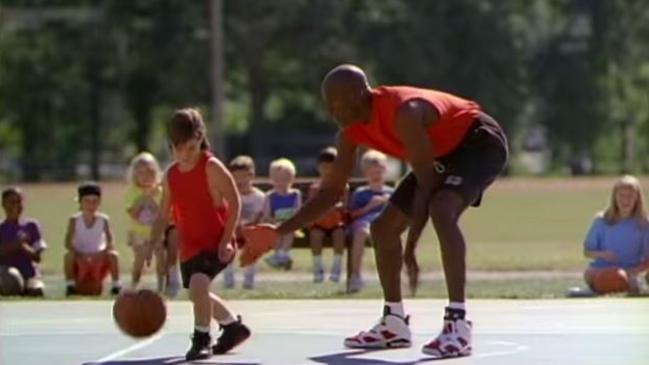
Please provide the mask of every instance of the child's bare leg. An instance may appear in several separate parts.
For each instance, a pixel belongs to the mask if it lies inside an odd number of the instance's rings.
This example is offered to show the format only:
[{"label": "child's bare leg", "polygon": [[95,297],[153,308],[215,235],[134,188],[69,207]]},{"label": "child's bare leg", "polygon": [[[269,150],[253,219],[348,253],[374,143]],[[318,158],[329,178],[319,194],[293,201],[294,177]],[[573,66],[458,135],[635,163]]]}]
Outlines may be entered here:
[{"label": "child's bare leg", "polygon": [[110,272],[111,278],[113,282],[119,282],[119,269],[118,252],[113,250],[114,251],[108,251],[107,253],[107,257],[110,267]]},{"label": "child's bare leg", "polygon": [[335,229],[332,233],[332,238],[334,254],[337,255],[343,255],[345,248],[345,234],[344,229],[342,227]]},{"label": "child's bare leg", "polygon": [[64,256],[64,273],[65,279],[69,286],[74,280],[74,267],[76,259],[76,257],[75,253],[71,252],[67,252]]},{"label": "child's bare leg", "polygon": [[212,303],[210,297],[210,292],[209,292],[211,281],[205,274],[196,273],[191,276],[189,287],[189,297],[193,304],[194,316],[194,322],[196,329],[200,332],[205,332],[209,333],[210,324],[212,316]]},{"label": "child's bare leg", "polygon": [[134,258],[131,277],[132,283],[133,288],[137,287],[141,279],[142,273],[144,267],[145,257],[144,246],[138,245],[139,246],[133,245]]},{"label": "child's bare leg", "polygon": [[312,228],[309,233],[310,243],[312,254],[314,256],[321,256],[323,247],[324,231],[318,228]]},{"label": "child's bare leg", "polygon": [[209,296],[212,308],[212,316],[219,324],[223,325],[227,325],[236,321],[234,314],[226,307],[224,301],[218,296],[210,291]]},{"label": "child's bare leg", "polygon": [[325,233],[324,231],[318,228],[312,228],[309,235],[313,261],[313,266],[312,268],[314,277],[313,279],[315,283],[321,283],[324,279],[324,266],[322,258],[323,241]]},{"label": "child's bare leg", "polygon": [[158,292],[163,292],[167,283],[166,282],[166,273],[167,269],[166,258],[166,253],[164,248],[159,248],[161,249],[156,249],[155,253],[156,259],[156,268],[157,288]]},{"label": "child's bare leg", "polygon": [[351,259],[352,263],[351,267],[351,271],[352,276],[360,277],[365,244],[369,236],[369,230],[364,227],[360,228],[360,227],[353,232],[351,251],[352,249]]}]

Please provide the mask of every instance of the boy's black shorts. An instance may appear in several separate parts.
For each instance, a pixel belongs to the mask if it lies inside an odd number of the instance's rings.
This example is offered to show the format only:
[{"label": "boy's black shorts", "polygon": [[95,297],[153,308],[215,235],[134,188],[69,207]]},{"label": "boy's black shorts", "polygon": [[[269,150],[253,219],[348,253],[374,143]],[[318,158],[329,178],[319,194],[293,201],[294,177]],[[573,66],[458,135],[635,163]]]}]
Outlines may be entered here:
[{"label": "boy's black shorts", "polygon": [[183,286],[185,289],[189,288],[190,279],[193,274],[199,273],[204,274],[212,281],[222,270],[226,268],[229,263],[223,263],[219,258],[218,251],[203,251],[186,261],[181,263],[180,266],[182,276]]},{"label": "boy's black shorts", "polygon": [[[502,129],[495,120],[485,113],[481,113],[456,149],[443,157],[437,158],[435,168],[440,177],[440,183],[434,187],[435,192],[448,189],[458,192],[465,200],[466,204],[476,207],[480,205],[483,193],[505,168],[509,155],[507,139]],[[412,216],[412,207],[417,187],[417,181],[414,173],[410,171],[399,183],[389,201],[408,216]]]}]

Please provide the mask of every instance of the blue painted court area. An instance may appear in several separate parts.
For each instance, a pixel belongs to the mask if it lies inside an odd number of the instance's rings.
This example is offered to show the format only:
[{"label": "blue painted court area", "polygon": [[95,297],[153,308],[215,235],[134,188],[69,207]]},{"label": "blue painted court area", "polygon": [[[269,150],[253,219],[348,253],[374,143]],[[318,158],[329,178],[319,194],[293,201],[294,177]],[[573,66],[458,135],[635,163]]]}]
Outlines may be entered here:
[{"label": "blue painted court area", "polygon": [[[408,365],[437,363],[460,364],[541,365],[555,364],[586,365],[649,365],[649,299],[611,299],[518,301],[498,300],[474,300],[469,303],[470,316],[474,323],[474,355],[468,358],[434,361],[419,352],[421,345],[433,338],[440,329],[442,310],[445,302],[440,300],[411,300],[406,302],[416,345],[409,349],[370,351],[347,350],[342,347],[343,338],[368,327],[376,321],[380,312],[381,300],[253,301],[230,302],[232,308],[241,313],[254,332],[253,337],[231,354],[195,363],[244,365],[252,364],[291,365],[297,364],[394,365]],[[169,317],[164,329],[157,336],[141,341],[135,341],[121,334],[112,323],[110,302],[44,301],[40,302],[0,302],[0,364],[5,365],[102,365],[157,365],[186,364],[182,357],[189,344],[189,337],[192,326],[191,308],[188,302],[169,302]]]}]

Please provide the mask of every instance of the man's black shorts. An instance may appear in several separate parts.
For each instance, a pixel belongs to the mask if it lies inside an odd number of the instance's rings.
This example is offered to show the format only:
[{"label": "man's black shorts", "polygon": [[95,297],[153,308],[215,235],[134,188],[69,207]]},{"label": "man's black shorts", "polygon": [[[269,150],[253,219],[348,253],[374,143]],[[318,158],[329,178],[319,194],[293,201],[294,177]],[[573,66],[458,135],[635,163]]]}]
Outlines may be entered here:
[{"label": "man's black shorts", "polygon": [[[495,120],[486,114],[481,113],[456,149],[443,157],[437,158],[435,168],[440,176],[439,183],[434,186],[435,192],[448,189],[458,192],[465,200],[466,204],[476,207],[480,205],[482,194],[504,169],[507,163],[509,154],[507,139],[502,129]],[[399,183],[389,201],[410,217],[417,186],[417,181],[414,173],[410,171]]]}]

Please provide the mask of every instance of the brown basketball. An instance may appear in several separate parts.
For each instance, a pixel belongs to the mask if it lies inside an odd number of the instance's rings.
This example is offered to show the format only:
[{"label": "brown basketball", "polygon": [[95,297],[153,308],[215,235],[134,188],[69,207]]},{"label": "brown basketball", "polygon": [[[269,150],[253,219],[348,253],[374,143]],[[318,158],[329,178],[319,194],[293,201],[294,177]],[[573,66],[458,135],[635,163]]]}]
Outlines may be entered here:
[{"label": "brown basketball", "polygon": [[601,294],[604,294],[629,291],[629,286],[628,277],[625,271],[619,268],[608,268],[600,271],[594,276],[592,284],[595,291]]},{"label": "brown basketball", "polygon": [[75,285],[75,290],[77,295],[92,296],[97,296],[101,295],[102,291],[102,281],[90,279],[85,279],[87,280],[77,281]]},{"label": "brown basketball", "polygon": [[137,291],[123,291],[114,302],[113,309],[113,315],[115,322],[122,332],[130,336],[137,338],[149,337],[159,331],[165,322],[166,318],[166,307],[164,301],[160,295],[153,291],[144,289]]}]

